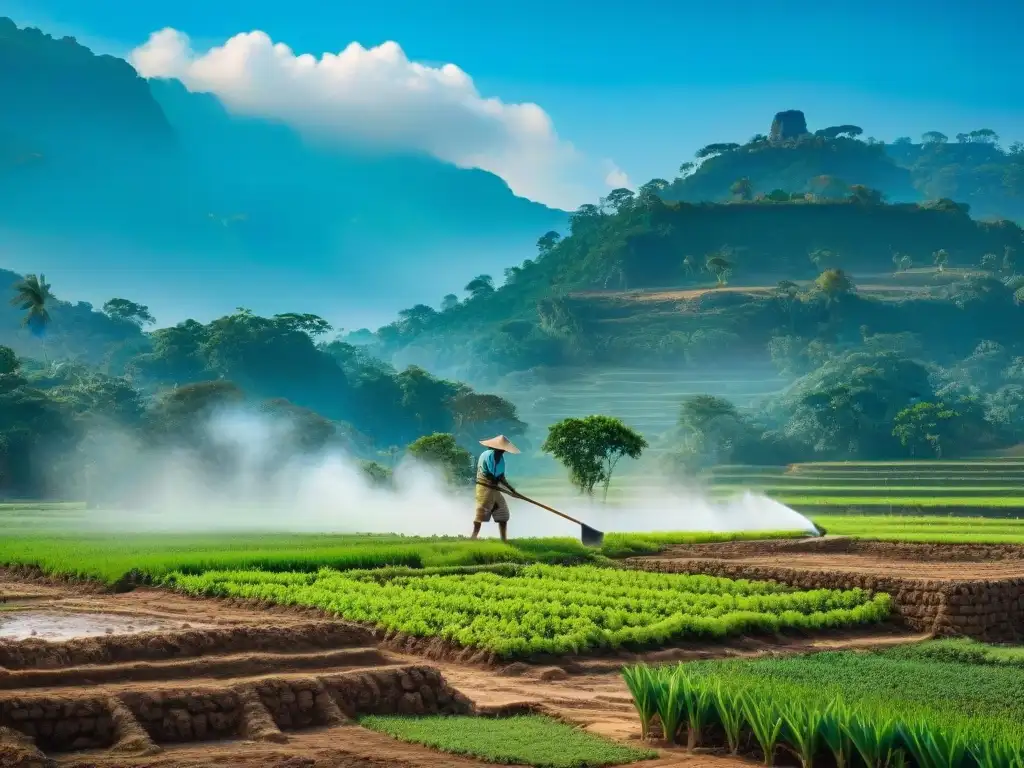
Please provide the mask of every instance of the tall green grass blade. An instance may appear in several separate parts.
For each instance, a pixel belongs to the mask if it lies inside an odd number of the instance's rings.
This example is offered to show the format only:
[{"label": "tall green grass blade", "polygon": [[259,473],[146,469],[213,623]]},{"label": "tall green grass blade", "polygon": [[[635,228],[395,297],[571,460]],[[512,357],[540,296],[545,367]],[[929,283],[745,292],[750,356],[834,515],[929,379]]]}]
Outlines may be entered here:
[{"label": "tall green grass blade", "polygon": [[641,721],[641,738],[647,739],[649,735],[651,722],[657,709],[656,688],[652,670],[648,667],[641,665],[623,667],[622,674],[630,691],[634,705]]}]

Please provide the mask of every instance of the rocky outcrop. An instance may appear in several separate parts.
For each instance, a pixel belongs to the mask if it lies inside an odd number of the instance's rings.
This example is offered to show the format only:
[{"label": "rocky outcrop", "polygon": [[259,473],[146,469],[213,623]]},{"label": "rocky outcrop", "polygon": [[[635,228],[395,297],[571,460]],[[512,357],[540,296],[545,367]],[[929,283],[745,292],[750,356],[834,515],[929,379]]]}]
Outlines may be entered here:
[{"label": "rocky outcrop", "polygon": [[784,141],[808,134],[807,124],[804,113],[799,110],[787,110],[776,113],[771,126],[769,137],[772,142]]}]

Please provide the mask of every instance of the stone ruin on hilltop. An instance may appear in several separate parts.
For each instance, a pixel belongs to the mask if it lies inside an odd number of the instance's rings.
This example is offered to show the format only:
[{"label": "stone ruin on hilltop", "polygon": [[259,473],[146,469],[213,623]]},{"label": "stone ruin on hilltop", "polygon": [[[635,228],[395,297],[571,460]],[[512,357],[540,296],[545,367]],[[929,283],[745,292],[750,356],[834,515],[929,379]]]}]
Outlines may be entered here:
[{"label": "stone ruin on hilltop", "polygon": [[771,126],[769,138],[772,142],[779,142],[798,138],[809,133],[804,113],[799,110],[787,110],[776,113]]}]

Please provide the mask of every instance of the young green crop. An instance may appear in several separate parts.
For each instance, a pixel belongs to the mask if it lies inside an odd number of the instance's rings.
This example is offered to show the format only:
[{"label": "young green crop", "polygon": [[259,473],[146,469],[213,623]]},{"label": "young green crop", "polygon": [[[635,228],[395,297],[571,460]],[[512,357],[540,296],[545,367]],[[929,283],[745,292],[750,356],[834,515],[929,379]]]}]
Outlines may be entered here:
[{"label": "young green crop", "polygon": [[360,725],[405,741],[426,745],[449,753],[470,755],[494,763],[528,765],[540,768],[592,768],[629,763],[654,757],[657,753],[617,744],[555,720],[537,715],[528,715],[505,718],[434,716],[429,717],[369,716],[360,719]]},{"label": "young green crop", "polygon": [[649,670],[641,666],[628,670],[635,679],[658,679],[647,711],[659,713],[665,692],[680,687],[691,700],[706,691],[714,703],[705,733],[717,733],[722,745],[735,752],[746,734],[760,746],[759,753],[769,765],[780,743],[807,767],[824,750],[828,749],[837,768],[859,765],[882,768],[911,763],[918,768],[1019,768],[1024,766],[1024,735],[1019,724],[1024,716],[1024,670],[1012,661],[948,661],[949,655],[928,657],[926,643],[917,654],[902,655],[898,650],[870,653],[832,652],[799,657],[705,662]]},{"label": "young green crop", "polygon": [[501,657],[577,653],[599,648],[645,647],[691,636],[719,637],[757,631],[810,630],[884,621],[890,615],[891,599],[883,594],[871,596],[860,590],[795,590],[775,584],[704,576],[607,569],[586,566],[568,567],[535,564],[504,572],[442,573],[381,578],[371,571],[352,573],[323,569],[311,580],[269,576],[261,572],[207,572],[200,575],[176,574],[168,583],[189,594],[233,597],[320,608],[348,619],[420,637],[438,637],[461,646],[486,649]]}]

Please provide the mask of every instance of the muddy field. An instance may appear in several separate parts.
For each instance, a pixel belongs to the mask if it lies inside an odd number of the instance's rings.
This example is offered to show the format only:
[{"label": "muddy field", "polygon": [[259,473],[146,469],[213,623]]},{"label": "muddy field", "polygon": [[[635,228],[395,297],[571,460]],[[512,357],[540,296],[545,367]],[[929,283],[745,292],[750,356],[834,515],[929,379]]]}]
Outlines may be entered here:
[{"label": "muddy field", "polygon": [[[947,614],[960,594],[941,590],[975,580],[994,595],[1005,580],[1024,582],[1024,559],[1018,551],[961,551],[941,557],[936,548],[882,549],[828,538],[817,542],[742,543],[683,548],[630,563],[646,569],[761,573],[796,582],[801,578],[845,587],[869,579],[876,589],[887,584],[898,594],[897,607],[909,628],[894,627],[811,638],[747,638],[725,643],[682,643],[655,653],[561,659],[554,663],[475,664],[444,654],[426,657],[418,646],[312,612],[196,599],[146,587],[118,595],[79,585],[27,579],[24,573],[0,573],[0,745],[20,761],[0,765],[44,765],[43,756],[65,766],[227,766],[299,768],[335,766],[469,766],[481,763],[398,742],[354,725],[353,719],[365,713],[475,712],[487,715],[539,711],[615,739],[635,742],[639,723],[618,670],[629,660],[670,661],[886,644],[923,639],[938,623],[919,621],[910,609],[930,597],[910,594],[927,581]],[[651,766],[736,767],[736,761],[666,750]],[[60,624],[63,639],[46,638],[42,630]],[[4,626],[13,626],[18,639],[4,638]],[[1008,623],[1018,627],[1019,610]]]}]

